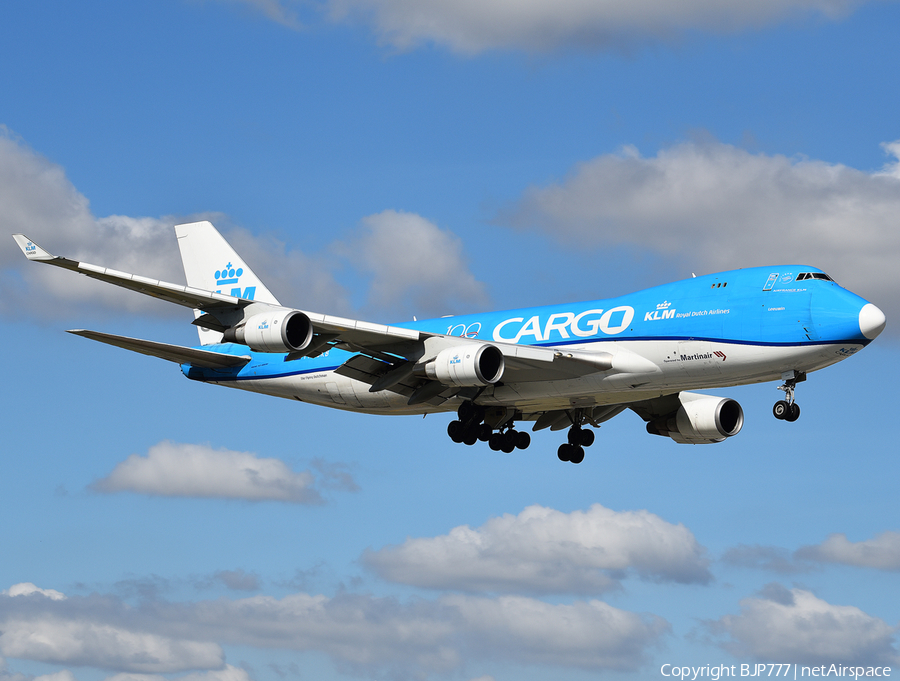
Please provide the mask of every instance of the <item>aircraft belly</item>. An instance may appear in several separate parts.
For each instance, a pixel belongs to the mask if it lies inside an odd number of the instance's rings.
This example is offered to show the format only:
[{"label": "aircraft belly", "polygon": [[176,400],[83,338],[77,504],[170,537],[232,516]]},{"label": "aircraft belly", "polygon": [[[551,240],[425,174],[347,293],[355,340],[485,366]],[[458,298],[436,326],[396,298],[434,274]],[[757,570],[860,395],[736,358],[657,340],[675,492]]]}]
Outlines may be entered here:
[{"label": "aircraft belly", "polygon": [[482,400],[486,403],[536,409],[562,409],[583,406],[617,404],[643,400],[685,390],[705,389],[779,380],[783,372],[793,370],[808,372],[823,368],[852,355],[864,346],[858,345],[837,346],[831,345],[780,346],[746,345],[708,341],[649,341],[633,342],[621,341],[615,345],[646,358],[662,369],[657,373],[630,374],[606,371],[574,379],[544,382],[511,383],[495,389],[492,398]]},{"label": "aircraft belly", "polygon": [[[834,345],[778,346],[746,345],[708,341],[619,341],[599,346],[604,350],[627,358],[636,355],[649,367],[655,365],[659,370],[634,373],[619,371],[600,371],[582,377],[547,381],[504,382],[485,391],[478,401],[486,405],[507,406],[534,411],[617,404],[644,400],[675,392],[778,380],[783,372],[791,370],[810,372],[837,362],[861,349],[862,345]],[[305,374],[218,382],[222,385],[338,409],[379,414],[421,414],[454,410],[459,400],[451,399],[442,405],[426,404],[408,406],[408,397],[388,390],[371,393],[366,383],[327,370]],[[597,352],[598,344],[584,344],[570,349],[586,352]]]}]

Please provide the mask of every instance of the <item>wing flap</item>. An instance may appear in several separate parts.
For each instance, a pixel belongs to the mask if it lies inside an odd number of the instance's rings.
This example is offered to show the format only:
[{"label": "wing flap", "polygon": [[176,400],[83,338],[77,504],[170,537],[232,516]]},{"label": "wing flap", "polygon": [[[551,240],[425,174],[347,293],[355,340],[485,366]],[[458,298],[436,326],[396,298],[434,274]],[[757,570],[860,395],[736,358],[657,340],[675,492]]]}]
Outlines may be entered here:
[{"label": "wing flap", "polygon": [[177,363],[213,369],[232,368],[243,366],[253,359],[248,355],[239,356],[145,340],[86,330],[79,329],[67,331],[72,334],[146,355],[156,357]]}]

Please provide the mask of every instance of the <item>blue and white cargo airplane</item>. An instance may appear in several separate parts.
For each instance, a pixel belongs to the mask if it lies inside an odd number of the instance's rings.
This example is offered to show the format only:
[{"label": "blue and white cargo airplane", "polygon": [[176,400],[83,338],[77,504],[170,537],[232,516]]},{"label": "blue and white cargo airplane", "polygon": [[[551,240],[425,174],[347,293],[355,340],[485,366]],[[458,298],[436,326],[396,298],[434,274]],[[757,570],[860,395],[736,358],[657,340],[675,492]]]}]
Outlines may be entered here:
[{"label": "blue and white cargo airplane", "polygon": [[76,335],[178,363],[187,378],[352,411],[380,414],[421,414],[456,411],[447,431],[455,442],[487,441],[492,449],[509,452],[529,446],[530,436],[515,424],[532,420],[534,429],[568,430],[568,439],[558,450],[560,460],[580,463],[594,438],[593,428],[630,407],[646,422],[647,431],[683,443],[718,443],[742,430],[743,410],[736,400],[689,391],[779,380],[785,396],[773,406],[776,418],[795,422],[801,410],[794,400],[794,387],[811,373],[855,354],[883,331],[886,318],[879,308],[838,285],[818,268],[796,265],[744,269],[691,278],[613,299],[425,320],[389,326],[283,307],[209,221],[175,226],[188,286],[173,284],[52,255],[22,234],[13,237],[29,259],[63,268],[193,309],[202,346],[192,348],[77,329]]}]

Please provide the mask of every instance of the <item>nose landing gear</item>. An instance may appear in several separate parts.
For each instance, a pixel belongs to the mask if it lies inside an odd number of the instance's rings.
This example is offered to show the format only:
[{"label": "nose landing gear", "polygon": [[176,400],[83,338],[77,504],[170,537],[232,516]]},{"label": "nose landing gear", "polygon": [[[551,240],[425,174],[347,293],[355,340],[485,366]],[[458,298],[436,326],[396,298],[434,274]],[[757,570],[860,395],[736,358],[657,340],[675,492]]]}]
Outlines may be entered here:
[{"label": "nose landing gear", "polygon": [[797,420],[800,415],[800,407],[794,400],[794,392],[797,383],[807,380],[805,372],[791,371],[782,373],[782,377],[785,381],[783,385],[778,387],[778,389],[784,391],[786,399],[777,401],[773,407],[773,414],[777,419],[792,422]]}]

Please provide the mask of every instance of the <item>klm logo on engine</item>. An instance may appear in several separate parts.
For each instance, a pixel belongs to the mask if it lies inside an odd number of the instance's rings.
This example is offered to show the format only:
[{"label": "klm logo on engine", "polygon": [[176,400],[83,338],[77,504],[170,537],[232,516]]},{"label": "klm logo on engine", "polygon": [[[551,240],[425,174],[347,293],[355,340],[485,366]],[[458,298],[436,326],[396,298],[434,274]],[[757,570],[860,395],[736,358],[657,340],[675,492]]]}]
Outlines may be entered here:
[{"label": "klm logo on engine", "polygon": [[655,321],[675,318],[676,314],[676,309],[671,307],[671,303],[665,301],[656,306],[656,310],[645,312],[644,321]]},{"label": "klm logo on engine", "polygon": [[[239,284],[239,279],[244,273],[243,269],[239,267],[235,269],[230,261],[223,269],[215,271],[214,276],[216,281],[216,285],[220,287],[232,284],[237,284],[239,286],[231,288],[227,295],[254,301],[256,286],[248,286],[242,291]],[[217,289],[216,293],[223,293],[222,289]]]}]

